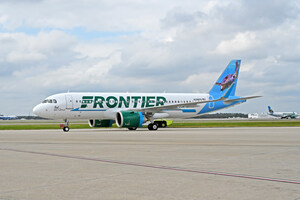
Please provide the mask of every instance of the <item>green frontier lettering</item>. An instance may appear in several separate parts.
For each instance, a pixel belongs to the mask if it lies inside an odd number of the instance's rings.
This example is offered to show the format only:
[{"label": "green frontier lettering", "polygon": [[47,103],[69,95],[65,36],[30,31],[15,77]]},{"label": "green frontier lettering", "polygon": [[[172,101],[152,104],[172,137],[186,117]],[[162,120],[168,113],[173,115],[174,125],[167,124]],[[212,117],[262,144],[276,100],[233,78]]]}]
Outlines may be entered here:
[{"label": "green frontier lettering", "polygon": [[103,102],[106,100],[101,96],[95,96],[93,108],[95,108],[97,107],[98,104],[100,108],[103,108]]},{"label": "green frontier lettering", "polygon": [[93,96],[83,96],[82,99],[82,103],[81,108],[86,108],[89,103],[90,105],[93,101]]},{"label": "green frontier lettering", "polygon": [[126,109],[127,107],[128,109],[130,102],[130,96],[127,96],[127,100],[124,100],[126,99],[122,96],[120,96],[119,99],[119,103],[118,108],[121,108],[123,103]]},{"label": "green frontier lettering", "polygon": [[142,100],[141,108],[144,108],[145,106],[146,100],[145,99],[145,95],[144,97],[143,95]]},{"label": "green frontier lettering", "polygon": [[133,108],[137,108],[138,100],[142,98],[139,96],[133,96],[131,97],[134,101],[134,105]]},{"label": "green frontier lettering", "polygon": [[106,103],[107,107],[110,108],[115,108],[116,107],[118,102],[117,103],[117,98],[113,96],[109,96],[108,98],[107,96]]},{"label": "green frontier lettering", "polygon": [[122,108],[124,105],[124,108],[129,108],[131,104],[133,108],[137,108],[140,104],[140,108],[144,108],[158,106],[163,106],[167,100],[166,99],[165,97],[161,96],[124,96],[118,96],[120,97],[110,96],[106,97],[106,98],[102,96],[84,96],[83,95],[82,100],[81,108],[87,108],[89,104],[93,104],[93,108],[104,108],[106,104],[107,108],[117,108],[115,107]]},{"label": "green frontier lettering", "polygon": [[154,107],[154,105],[155,99],[154,101],[155,97],[153,96],[149,96],[145,99],[147,99],[146,102],[146,107]]},{"label": "green frontier lettering", "polygon": [[157,96],[156,101],[156,106],[161,106],[159,105],[163,106],[166,101],[167,101],[165,97]]}]

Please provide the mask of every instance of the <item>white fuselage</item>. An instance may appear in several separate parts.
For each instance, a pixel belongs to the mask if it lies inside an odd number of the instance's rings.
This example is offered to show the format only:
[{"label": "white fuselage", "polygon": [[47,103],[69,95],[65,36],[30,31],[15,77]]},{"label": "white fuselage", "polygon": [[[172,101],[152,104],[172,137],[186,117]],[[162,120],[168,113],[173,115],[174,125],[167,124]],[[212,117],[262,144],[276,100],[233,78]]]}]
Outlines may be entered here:
[{"label": "white fuselage", "polygon": [[[118,111],[131,110],[143,109],[163,105],[168,105],[186,103],[208,100],[212,98],[208,94],[180,93],[62,93],[47,97],[45,101],[36,106],[33,111],[37,115],[47,118],[56,119],[114,119]],[[153,115],[153,119],[162,118],[186,118],[199,115],[199,112],[203,109],[206,104],[199,104],[195,107],[181,107],[177,109],[166,109]],[[214,102],[209,102],[209,108],[214,112]]]},{"label": "white fuselage", "polygon": [[18,117],[14,115],[8,116],[0,115],[0,120],[6,120],[17,119]]},{"label": "white fuselage", "polygon": [[271,113],[268,113],[271,115],[275,117],[287,118],[289,117],[293,118],[291,117],[296,117],[297,115],[297,113],[295,112],[275,112]]}]

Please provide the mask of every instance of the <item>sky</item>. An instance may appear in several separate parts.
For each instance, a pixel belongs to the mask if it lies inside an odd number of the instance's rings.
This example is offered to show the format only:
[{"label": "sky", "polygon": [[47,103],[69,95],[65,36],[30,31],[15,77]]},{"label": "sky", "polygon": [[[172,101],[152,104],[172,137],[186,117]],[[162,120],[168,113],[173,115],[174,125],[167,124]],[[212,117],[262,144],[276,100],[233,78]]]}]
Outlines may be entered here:
[{"label": "sky", "polygon": [[230,61],[235,58],[242,60],[236,95],[242,96],[261,95],[262,98],[250,100],[245,103],[221,112],[261,113],[266,112],[268,104],[276,111],[300,111],[300,0],[211,0],[163,0],[76,0],[72,1],[62,0],[0,0],[0,113],[10,115],[32,115],[32,108],[48,96],[57,93],[68,92],[160,92],[207,93]]}]

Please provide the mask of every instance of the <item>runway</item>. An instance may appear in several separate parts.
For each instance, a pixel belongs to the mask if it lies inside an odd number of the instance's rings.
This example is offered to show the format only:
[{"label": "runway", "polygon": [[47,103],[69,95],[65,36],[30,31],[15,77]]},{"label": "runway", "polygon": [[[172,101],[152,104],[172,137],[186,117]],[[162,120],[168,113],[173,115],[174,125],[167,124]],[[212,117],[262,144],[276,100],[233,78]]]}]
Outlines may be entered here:
[{"label": "runway", "polygon": [[148,131],[144,129],[133,131],[114,129],[101,129],[71,130],[68,134],[58,130],[22,131],[0,131],[0,199],[146,199],[300,199],[300,127],[282,128],[221,128],[161,129],[155,132]]}]

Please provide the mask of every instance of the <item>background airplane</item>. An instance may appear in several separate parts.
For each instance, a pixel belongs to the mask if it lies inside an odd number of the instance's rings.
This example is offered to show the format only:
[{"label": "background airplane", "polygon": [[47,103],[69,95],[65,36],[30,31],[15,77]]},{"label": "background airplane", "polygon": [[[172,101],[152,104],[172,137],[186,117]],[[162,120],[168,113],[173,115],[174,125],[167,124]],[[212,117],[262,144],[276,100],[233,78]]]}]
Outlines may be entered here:
[{"label": "background airplane", "polygon": [[268,114],[275,117],[280,117],[282,119],[286,118],[285,119],[291,118],[290,119],[299,117],[299,115],[295,112],[274,112],[272,108],[269,105],[268,107],[268,112],[269,110]]},{"label": "background airplane", "polygon": [[8,120],[17,119],[18,117],[14,115],[9,116],[1,115],[0,116],[0,120]]},{"label": "background airplane", "polygon": [[198,93],[66,93],[56,94],[48,97],[41,103],[34,107],[33,113],[42,117],[56,119],[65,119],[64,131],[69,131],[69,119],[87,119],[91,127],[110,127],[114,121],[118,127],[124,127],[130,130],[134,130],[138,127],[147,122],[149,130],[156,130],[160,127],[167,127],[166,120],[157,120],[155,119],[180,118],[188,118],[193,117],[218,110],[234,106],[235,105],[246,102],[247,99],[256,98],[260,96],[241,97],[235,95],[241,60],[232,60],[218,79],[208,94]]}]

